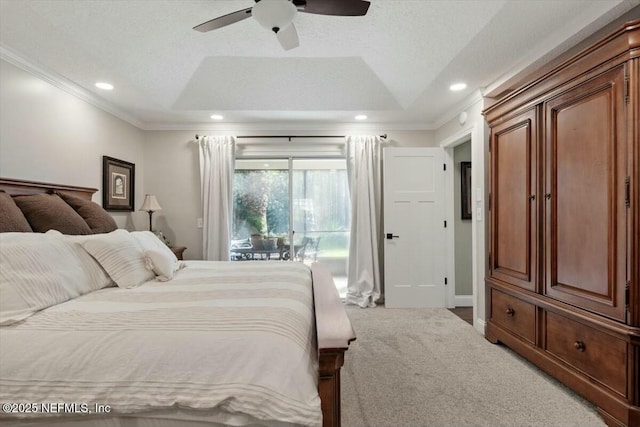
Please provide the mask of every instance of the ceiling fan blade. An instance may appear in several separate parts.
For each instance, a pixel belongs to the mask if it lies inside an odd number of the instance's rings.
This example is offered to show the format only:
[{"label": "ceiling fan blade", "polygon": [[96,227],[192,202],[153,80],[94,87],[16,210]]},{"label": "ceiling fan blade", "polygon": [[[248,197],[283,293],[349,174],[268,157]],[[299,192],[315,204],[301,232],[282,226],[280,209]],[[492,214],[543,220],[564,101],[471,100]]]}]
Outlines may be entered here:
[{"label": "ceiling fan blade", "polygon": [[362,16],[366,14],[370,5],[370,1],[358,0],[293,0],[293,4],[297,6],[299,11],[302,12],[316,14],[340,16]]},{"label": "ceiling fan blade", "polygon": [[251,8],[247,8],[229,14],[218,17],[203,23],[192,28],[201,32],[206,32],[220,28],[238,22],[251,16]]},{"label": "ceiling fan blade", "polygon": [[283,30],[278,31],[276,34],[277,38],[284,50],[290,50],[299,46],[299,40],[297,30],[292,22],[288,27]]}]

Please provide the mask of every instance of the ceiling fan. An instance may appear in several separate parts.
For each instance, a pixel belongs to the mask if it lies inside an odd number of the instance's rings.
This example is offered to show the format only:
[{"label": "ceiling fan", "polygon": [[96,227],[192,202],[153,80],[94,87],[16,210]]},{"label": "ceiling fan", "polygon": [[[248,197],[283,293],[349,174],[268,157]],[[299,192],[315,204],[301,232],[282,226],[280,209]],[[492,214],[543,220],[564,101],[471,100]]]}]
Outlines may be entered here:
[{"label": "ceiling fan", "polygon": [[253,16],[262,26],[274,32],[281,45],[286,51],[299,46],[299,39],[293,21],[297,12],[326,15],[341,16],[362,16],[366,14],[370,5],[370,1],[360,0],[256,0],[253,7],[244,9],[222,16],[213,19],[196,26],[192,29],[202,32],[206,32],[226,26]]}]

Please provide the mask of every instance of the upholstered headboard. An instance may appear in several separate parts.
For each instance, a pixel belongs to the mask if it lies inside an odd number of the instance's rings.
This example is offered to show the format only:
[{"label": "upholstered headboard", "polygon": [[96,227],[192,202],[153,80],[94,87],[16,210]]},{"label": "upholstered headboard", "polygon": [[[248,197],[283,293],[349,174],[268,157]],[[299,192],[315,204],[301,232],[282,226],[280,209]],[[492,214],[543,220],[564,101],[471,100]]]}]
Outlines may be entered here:
[{"label": "upholstered headboard", "polygon": [[88,234],[109,232],[118,229],[115,221],[102,207],[91,201],[92,196],[98,189],[92,188],[4,178],[0,178],[0,232],[45,232],[51,229],[57,230],[66,234]]}]

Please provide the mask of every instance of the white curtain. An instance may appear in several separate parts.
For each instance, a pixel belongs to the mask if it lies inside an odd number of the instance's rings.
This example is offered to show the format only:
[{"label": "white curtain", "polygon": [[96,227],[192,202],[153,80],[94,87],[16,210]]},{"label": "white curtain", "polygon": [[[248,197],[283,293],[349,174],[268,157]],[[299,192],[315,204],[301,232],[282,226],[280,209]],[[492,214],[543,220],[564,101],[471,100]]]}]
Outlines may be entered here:
[{"label": "white curtain", "polygon": [[347,167],[349,182],[351,202],[351,233],[349,249],[348,286],[346,299],[347,303],[357,305],[361,307],[374,307],[381,294],[380,250],[381,178],[381,139],[376,136],[348,136],[346,143]]},{"label": "white curtain", "polygon": [[229,260],[229,253],[231,237],[231,222],[233,203],[233,179],[235,159],[235,139],[229,136],[215,137],[204,137],[199,139],[199,151],[201,186],[201,197],[203,209],[203,260]]}]

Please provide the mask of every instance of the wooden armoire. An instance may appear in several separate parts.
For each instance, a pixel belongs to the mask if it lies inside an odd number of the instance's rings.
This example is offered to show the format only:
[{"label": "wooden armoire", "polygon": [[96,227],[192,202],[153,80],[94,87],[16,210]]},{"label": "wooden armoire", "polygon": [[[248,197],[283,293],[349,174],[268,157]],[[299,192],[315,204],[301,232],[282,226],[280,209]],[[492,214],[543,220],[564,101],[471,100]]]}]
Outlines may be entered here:
[{"label": "wooden armoire", "polygon": [[611,426],[640,426],[640,184],[640,20],[628,24],[501,99],[483,112],[490,127],[490,230],[489,267],[486,282],[487,319],[486,336],[489,341],[503,343],[595,404],[601,416]]}]

